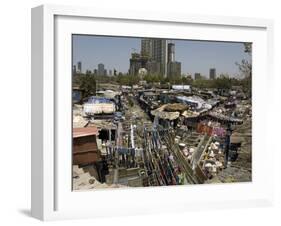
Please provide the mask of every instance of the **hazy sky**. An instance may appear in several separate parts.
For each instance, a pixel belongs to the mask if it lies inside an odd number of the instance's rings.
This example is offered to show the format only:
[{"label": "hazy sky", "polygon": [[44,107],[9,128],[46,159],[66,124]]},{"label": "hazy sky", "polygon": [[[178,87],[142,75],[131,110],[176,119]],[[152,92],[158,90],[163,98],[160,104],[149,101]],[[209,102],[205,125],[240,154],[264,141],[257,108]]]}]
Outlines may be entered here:
[{"label": "hazy sky", "polygon": [[[182,74],[191,73],[193,76],[196,71],[208,77],[209,77],[209,68],[216,68],[216,74],[227,73],[231,76],[237,76],[239,73],[238,68],[235,64],[235,62],[241,62],[242,59],[250,59],[249,55],[244,52],[244,47],[243,43],[203,41],[179,40],[171,40],[175,45],[175,60],[182,63]],[[115,69],[122,72],[127,73],[129,68],[129,59],[133,51],[140,52],[140,38],[114,37],[82,35],[73,35],[73,64],[77,64],[78,60],[82,62],[82,70],[84,73],[87,69],[91,70],[96,69],[99,63],[104,63],[106,71]]]}]

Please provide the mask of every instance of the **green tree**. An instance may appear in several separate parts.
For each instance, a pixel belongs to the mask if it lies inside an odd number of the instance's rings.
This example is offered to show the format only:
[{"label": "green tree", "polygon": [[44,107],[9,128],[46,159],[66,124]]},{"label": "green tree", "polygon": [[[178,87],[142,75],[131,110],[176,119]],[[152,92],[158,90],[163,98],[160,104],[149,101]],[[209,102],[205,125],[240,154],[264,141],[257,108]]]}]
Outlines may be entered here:
[{"label": "green tree", "polygon": [[241,80],[241,84],[245,93],[249,96],[251,96],[252,90],[252,43],[244,43],[244,52],[248,53],[250,60],[246,60],[244,59],[239,63],[236,62],[237,67],[238,66],[240,73],[240,75],[244,78]]},{"label": "green tree", "polygon": [[83,98],[93,95],[95,95],[96,91],[96,81],[95,76],[89,73],[87,74],[79,75],[79,84],[80,88],[84,90],[84,94]]},{"label": "green tree", "polygon": [[232,79],[230,78],[226,75],[221,75],[220,77],[215,79],[214,82],[213,86],[215,86],[212,88],[226,89],[230,89],[232,86]]}]

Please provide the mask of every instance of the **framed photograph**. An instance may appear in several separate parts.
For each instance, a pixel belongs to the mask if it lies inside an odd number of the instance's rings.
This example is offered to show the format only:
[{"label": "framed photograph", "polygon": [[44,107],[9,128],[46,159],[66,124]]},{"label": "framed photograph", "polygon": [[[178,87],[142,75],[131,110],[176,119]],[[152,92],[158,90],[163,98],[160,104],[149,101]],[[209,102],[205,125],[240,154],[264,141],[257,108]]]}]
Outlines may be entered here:
[{"label": "framed photograph", "polygon": [[272,21],[260,19],[187,15],[165,12],[118,12],[113,9],[104,10],[74,7],[45,5],[32,9],[32,216],[45,220],[169,212],[174,212],[198,209],[230,208],[271,205],[273,198],[273,179],[268,176],[272,172],[273,151],[267,148],[267,121],[272,81]]}]

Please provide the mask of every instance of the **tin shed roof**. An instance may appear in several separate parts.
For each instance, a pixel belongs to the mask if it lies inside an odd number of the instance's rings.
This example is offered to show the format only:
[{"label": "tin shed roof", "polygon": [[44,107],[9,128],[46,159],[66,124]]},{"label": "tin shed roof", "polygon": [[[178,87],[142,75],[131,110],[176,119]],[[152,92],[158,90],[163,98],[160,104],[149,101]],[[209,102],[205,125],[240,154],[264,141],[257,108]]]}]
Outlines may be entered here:
[{"label": "tin shed roof", "polygon": [[94,135],[98,135],[98,129],[95,127],[87,127],[83,128],[73,128],[73,138],[88,136]]}]

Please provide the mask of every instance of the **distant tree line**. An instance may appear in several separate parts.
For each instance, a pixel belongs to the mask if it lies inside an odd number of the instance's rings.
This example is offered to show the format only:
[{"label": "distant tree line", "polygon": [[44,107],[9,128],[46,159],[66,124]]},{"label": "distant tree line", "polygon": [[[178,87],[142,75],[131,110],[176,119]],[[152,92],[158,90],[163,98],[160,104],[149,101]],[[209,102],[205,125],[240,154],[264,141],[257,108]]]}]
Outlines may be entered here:
[{"label": "distant tree line", "polygon": [[145,80],[149,84],[153,84],[158,83],[164,87],[165,86],[167,88],[175,84],[190,85],[197,88],[208,88],[229,89],[233,86],[241,86],[245,92],[251,92],[251,77],[246,77],[242,79],[231,78],[227,75],[222,75],[215,79],[208,79],[202,78],[198,79],[194,79],[190,76],[170,78],[168,77],[164,78],[163,76],[154,74],[149,74],[145,75],[142,79],[139,77],[126,74],[119,74],[115,76],[97,76],[90,73],[80,74],[74,76],[73,84],[78,86],[85,91],[85,96],[94,95],[97,88],[98,83],[113,83],[121,85],[125,85],[130,86],[138,84],[141,80]]}]

